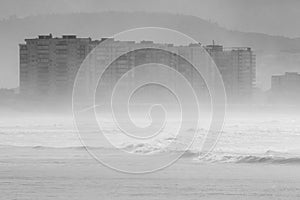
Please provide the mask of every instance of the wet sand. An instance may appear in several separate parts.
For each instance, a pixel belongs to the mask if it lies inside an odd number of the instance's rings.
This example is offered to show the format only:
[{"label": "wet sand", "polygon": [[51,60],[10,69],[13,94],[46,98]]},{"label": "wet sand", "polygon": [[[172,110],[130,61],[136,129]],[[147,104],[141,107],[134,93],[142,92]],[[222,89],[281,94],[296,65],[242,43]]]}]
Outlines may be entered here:
[{"label": "wet sand", "polygon": [[199,163],[190,158],[183,158],[173,165],[161,171],[154,173],[142,175],[132,175],[119,173],[104,167],[90,157],[85,151],[71,150],[63,152],[47,150],[33,150],[39,152],[36,154],[31,152],[32,150],[15,151],[11,149],[1,148],[0,173],[0,187],[1,195],[0,199],[54,199],[58,200],[77,199],[120,199],[124,200],[143,199],[151,200],[154,199],[160,200],[181,199],[191,200],[195,199],[226,199],[230,200],[235,199],[251,199],[255,200],[284,199],[294,200],[300,198],[300,180],[299,165],[263,164],[209,163]]}]

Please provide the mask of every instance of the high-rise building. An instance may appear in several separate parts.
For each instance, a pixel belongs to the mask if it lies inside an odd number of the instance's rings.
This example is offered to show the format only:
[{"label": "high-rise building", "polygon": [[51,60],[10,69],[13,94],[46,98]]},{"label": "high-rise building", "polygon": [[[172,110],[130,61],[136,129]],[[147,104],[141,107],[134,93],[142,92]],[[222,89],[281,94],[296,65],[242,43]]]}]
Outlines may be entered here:
[{"label": "high-rise building", "polygon": [[32,98],[39,98],[55,99],[60,96],[64,97],[71,93],[75,76],[80,65],[84,59],[91,50],[91,46],[92,40],[89,38],[78,38],[74,35],[65,35],[60,38],[53,38],[51,34],[49,35],[41,35],[33,39],[25,39],[25,44],[19,44],[20,52],[20,93],[24,96]]},{"label": "high-rise building", "polygon": [[[201,96],[201,99],[207,99],[209,96],[207,88],[203,79],[186,59],[198,64],[205,63],[201,66],[207,66],[205,62],[209,61],[206,51],[203,49],[199,48],[199,45],[192,44],[185,46],[176,46],[172,44],[167,44],[155,43],[152,41],[143,41],[139,42],[131,41],[117,41],[112,38],[104,38],[100,41],[101,45],[94,50],[94,61],[90,61],[91,66],[88,73],[90,74],[89,79],[94,83],[98,80],[97,73],[99,69],[97,62],[101,62],[122,55],[122,56],[115,60],[105,72],[100,83],[104,84],[107,91],[111,92],[117,80],[121,78],[125,73],[133,68],[144,64],[159,63],[170,67],[176,70],[187,79],[196,90],[197,95]],[[173,86],[178,88],[181,87],[181,82],[175,79],[175,75],[170,74],[169,76],[164,76],[163,79]],[[145,72],[143,76],[148,77],[157,77],[160,75],[159,71],[150,69]],[[131,84],[136,80],[140,77],[135,77],[131,79],[133,82],[128,82],[124,85]],[[101,97],[106,96],[110,97],[112,94],[103,95],[104,91],[101,91]],[[88,87],[85,91],[92,90],[88,92],[94,92],[92,87]],[[208,74],[209,69],[204,72]]]},{"label": "high-rise building", "polygon": [[[112,87],[113,83],[133,67],[143,64],[151,63],[154,61],[171,67],[178,71],[205,97],[209,96],[205,82],[201,76],[188,62],[184,61],[186,59],[205,67],[202,72],[213,82],[214,76],[210,67],[212,63],[207,63],[210,59],[205,59],[208,51],[217,66],[223,79],[229,102],[239,103],[251,99],[254,81],[255,81],[255,56],[250,48],[234,48],[226,49],[219,45],[210,45],[205,47],[206,51],[198,47],[198,44],[192,44],[184,46],[175,46],[172,44],[162,44],[149,41],[133,42],[135,41],[117,41],[112,38],[103,38],[99,41],[88,38],[78,38],[74,35],[65,35],[60,38],[54,38],[50,35],[42,35],[34,39],[26,39],[24,44],[20,44],[20,93],[32,97],[44,97],[56,100],[57,97],[71,96],[74,80],[79,67],[90,51],[95,48],[94,55],[87,60],[91,66],[84,74],[85,77],[78,77],[88,80],[80,86],[88,93],[94,92],[89,83],[98,83],[98,77],[96,75],[99,69],[99,60],[109,60],[114,57],[129,52],[112,63],[113,67],[107,70],[104,79],[107,88]],[[150,70],[145,76],[153,75],[158,77],[159,73]],[[180,86],[180,84],[170,76],[170,83]],[[182,60],[181,58],[165,52],[171,52],[186,58]],[[164,51],[149,51],[149,48],[166,50]],[[135,48],[144,49],[143,51],[131,52]]]},{"label": "high-rise building", "polygon": [[252,99],[253,91],[255,82],[256,72],[256,65],[255,56],[251,48],[246,47],[228,48],[224,48],[223,46],[214,44],[206,46],[206,49],[213,59],[217,66],[222,76],[224,83],[227,95],[229,102],[236,103],[241,103],[246,102]]},{"label": "high-rise building", "polygon": [[300,74],[295,72],[286,72],[285,74],[281,75],[273,75],[271,81],[271,102],[276,103],[290,103],[294,104],[297,103],[298,105],[300,98]]}]

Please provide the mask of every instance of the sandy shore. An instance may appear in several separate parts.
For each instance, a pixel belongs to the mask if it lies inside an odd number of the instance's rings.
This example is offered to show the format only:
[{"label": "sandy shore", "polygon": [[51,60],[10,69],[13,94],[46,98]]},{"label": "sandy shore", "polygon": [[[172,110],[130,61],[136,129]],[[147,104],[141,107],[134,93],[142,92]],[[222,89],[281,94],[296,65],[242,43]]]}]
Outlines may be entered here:
[{"label": "sandy shore", "polygon": [[60,152],[62,153],[41,151],[38,155],[29,152],[17,153],[8,153],[2,147],[1,151],[0,170],[0,187],[1,195],[0,199],[53,199],[57,200],[78,199],[120,199],[124,200],[143,199],[150,200],[155,199],[159,200],[182,199],[186,200],[199,199],[226,199],[230,200],[235,199],[267,199],[285,199],[294,200],[300,198],[300,180],[299,165],[261,164],[226,164],[198,163],[189,158],[183,158],[169,168],[155,173],[143,175],[135,175],[121,174],[104,167],[91,158],[85,151],[67,152]]},{"label": "sandy shore", "polygon": [[[71,121],[67,123],[64,119],[29,119],[25,120],[21,119],[17,122],[13,120],[1,122],[0,139],[0,200],[70,200],[85,199],[92,200],[97,199],[106,200],[197,200],[201,199],[222,200],[248,199],[253,200],[295,200],[300,199],[300,181],[299,142],[300,118],[291,120],[290,118],[277,120],[271,119],[240,120],[236,122],[228,123],[216,149],[222,152],[232,151],[219,159],[212,159],[213,163],[207,162],[196,162],[194,158],[197,155],[190,155],[183,158],[170,167],[155,173],[143,175],[133,175],[117,173],[99,164],[82,148],[78,148],[79,143],[77,134],[73,130]],[[240,152],[254,156],[260,153],[265,162],[238,163],[239,159],[229,163],[222,163],[228,155],[233,156]],[[267,161],[274,156],[282,157],[284,162],[271,163]],[[126,163],[125,158],[121,158],[120,163]]]}]

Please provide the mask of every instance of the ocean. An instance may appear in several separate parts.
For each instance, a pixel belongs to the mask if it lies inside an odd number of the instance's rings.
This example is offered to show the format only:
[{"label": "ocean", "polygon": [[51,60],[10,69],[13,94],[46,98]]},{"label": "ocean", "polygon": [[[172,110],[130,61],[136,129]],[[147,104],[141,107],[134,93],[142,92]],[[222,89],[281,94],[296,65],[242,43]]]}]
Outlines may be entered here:
[{"label": "ocean", "polygon": [[[179,144],[176,149],[168,149],[166,144],[179,139],[170,132],[152,143],[142,142],[131,142],[124,139],[121,132],[108,124],[105,128],[107,136],[120,149],[109,148],[102,146],[100,141],[98,146],[88,147],[92,151],[109,158],[117,160],[120,169],[135,165],[145,165],[158,160],[150,156],[146,163],[129,162],[127,158],[118,154],[119,150],[138,154],[143,156],[163,154],[168,157],[179,151],[183,152],[181,157],[169,166],[153,173],[138,174],[122,173],[105,166],[91,156],[80,140],[72,119],[64,117],[50,116],[23,116],[16,118],[7,117],[2,119],[0,123],[0,199],[120,199],[124,200],[141,199],[231,199],[300,199],[300,117],[288,115],[272,116],[273,115],[263,116],[257,115],[249,117],[230,117],[226,119],[220,138],[213,151],[202,158],[196,139],[188,151],[183,151]],[[203,139],[200,128],[197,132],[199,140]]]}]

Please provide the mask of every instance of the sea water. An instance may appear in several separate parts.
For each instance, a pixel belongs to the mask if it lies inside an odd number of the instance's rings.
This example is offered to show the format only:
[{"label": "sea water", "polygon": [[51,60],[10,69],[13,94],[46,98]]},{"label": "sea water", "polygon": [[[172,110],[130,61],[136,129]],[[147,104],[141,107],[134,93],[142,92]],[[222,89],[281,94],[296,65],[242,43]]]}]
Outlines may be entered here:
[{"label": "sea water", "polygon": [[[0,199],[157,199],[300,199],[300,117],[289,117],[233,118],[225,121],[222,133],[215,148],[206,157],[201,157],[199,144],[196,139],[190,149],[183,153],[182,157],[172,165],[162,170],[153,173],[136,175],[117,172],[103,165],[92,157],[87,151],[79,137],[78,133],[71,118],[57,117],[25,117],[17,119],[2,119],[0,126]],[[107,148],[99,142],[98,146],[88,147],[108,156],[116,156],[119,149],[132,153],[137,153],[141,155],[158,154],[171,154],[181,150],[179,144],[177,149],[168,149],[167,144],[171,141],[181,141],[170,131],[160,138],[151,143],[126,141],[122,136],[122,132],[108,123],[105,127],[105,134],[115,144],[116,148]],[[197,130],[197,138],[202,141],[205,130]],[[117,157],[123,165],[134,164],[126,162],[126,157]],[[188,129],[184,131],[194,131]]]}]

